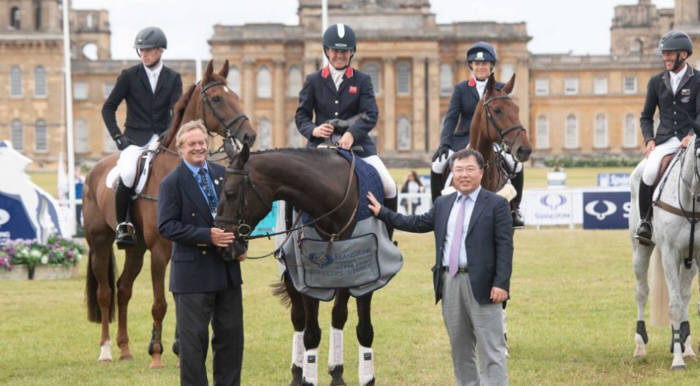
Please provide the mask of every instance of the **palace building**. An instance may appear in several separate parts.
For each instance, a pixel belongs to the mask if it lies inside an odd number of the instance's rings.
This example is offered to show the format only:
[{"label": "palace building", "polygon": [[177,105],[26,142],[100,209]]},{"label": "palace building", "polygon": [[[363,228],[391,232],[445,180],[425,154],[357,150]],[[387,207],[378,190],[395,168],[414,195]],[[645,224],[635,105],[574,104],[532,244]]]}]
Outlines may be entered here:
[{"label": "palace building", "polygon": [[[492,43],[500,56],[495,78],[505,82],[515,73],[517,81],[512,95],[519,105],[521,122],[527,127],[536,160],[559,155],[638,154],[642,151],[639,119],[649,78],[663,69],[657,47],[661,35],[674,27],[689,33],[700,48],[700,0],[675,0],[675,8],[659,9],[649,0],[638,0],[637,4],[616,6],[611,28],[610,55],[533,54],[527,50],[528,36],[526,23],[464,22],[438,24],[427,0],[329,0],[329,24],[342,22],[352,26],[358,36],[358,46],[352,65],[371,76],[380,112],[377,126],[373,133],[381,156],[392,166],[419,160],[425,164],[438,146],[442,123],[455,84],[469,77],[464,54],[474,42],[482,40]],[[39,164],[54,163],[65,144],[61,0],[0,0],[0,81],[8,86],[0,92],[0,140],[10,139],[14,146]],[[235,25],[215,25],[210,40],[211,56],[219,63],[225,59],[230,61],[229,85],[241,97],[246,113],[259,133],[256,148],[303,146],[305,141],[296,130],[294,118],[298,94],[306,75],[322,66],[321,25],[321,0],[299,0],[297,25],[266,23]],[[95,160],[116,151],[102,121],[101,108],[121,70],[138,62],[134,60],[111,60],[109,15],[105,10],[70,10],[73,82],[75,149],[78,161]],[[195,61],[167,59],[167,64],[182,74],[184,86],[195,80]],[[125,109],[122,104],[118,113],[118,123],[123,124]],[[690,64],[700,64],[693,55]]]}]

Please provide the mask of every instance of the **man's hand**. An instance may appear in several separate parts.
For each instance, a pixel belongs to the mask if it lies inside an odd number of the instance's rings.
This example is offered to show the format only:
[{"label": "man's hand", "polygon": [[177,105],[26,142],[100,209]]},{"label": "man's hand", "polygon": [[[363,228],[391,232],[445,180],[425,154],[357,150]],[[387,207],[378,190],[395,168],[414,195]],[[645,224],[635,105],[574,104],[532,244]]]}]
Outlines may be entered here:
[{"label": "man's hand", "polygon": [[367,198],[369,202],[368,206],[372,213],[376,216],[378,215],[381,209],[381,206],[371,192],[367,192]]},{"label": "man's hand", "polygon": [[490,298],[493,303],[499,303],[504,301],[507,300],[508,295],[507,291],[501,288],[494,286],[491,289],[490,294]]},{"label": "man's hand", "polygon": [[211,240],[213,245],[220,247],[226,247],[233,242],[235,238],[233,233],[229,232],[225,232],[223,229],[215,228],[211,228],[210,233]]},{"label": "man's hand", "polygon": [[648,156],[652,150],[653,151],[655,148],[655,141],[653,140],[649,140],[646,145],[645,152],[645,157],[649,157]]},{"label": "man's hand", "polygon": [[348,150],[351,148],[354,142],[354,138],[352,134],[348,131],[346,131],[342,136],[338,142],[338,147]]},{"label": "man's hand", "polygon": [[686,148],[688,148],[687,147],[694,136],[692,130],[690,133],[681,140],[681,147]]},{"label": "man's hand", "polygon": [[333,126],[327,123],[324,123],[314,128],[312,132],[312,136],[319,138],[328,138],[332,135],[333,131]]}]

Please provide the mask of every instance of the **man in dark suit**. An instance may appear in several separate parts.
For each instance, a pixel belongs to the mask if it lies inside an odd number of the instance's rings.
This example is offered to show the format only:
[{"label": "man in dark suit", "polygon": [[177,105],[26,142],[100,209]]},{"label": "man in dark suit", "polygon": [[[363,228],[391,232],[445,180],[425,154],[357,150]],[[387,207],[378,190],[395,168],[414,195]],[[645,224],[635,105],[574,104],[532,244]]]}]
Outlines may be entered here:
[{"label": "man in dark suit", "polygon": [[[513,249],[511,217],[507,201],[503,198],[480,187],[484,164],[483,158],[477,150],[466,149],[456,152],[450,160],[454,186],[457,192],[438,198],[430,211],[422,215],[405,216],[390,211],[379,205],[371,194],[368,195],[372,212],[381,219],[389,222],[397,229],[420,233],[434,231],[436,248],[436,265],[432,268],[436,303],[442,299],[443,318],[449,335],[455,376],[458,385],[507,385],[506,359],[506,344],[500,303],[508,299]],[[477,370],[475,350],[478,346],[480,370]]]},{"label": "man in dark suit", "polygon": [[[143,150],[158,140],[158,136],[168,128],[171,120],[173,107],[182,94],[182,83],[180,74],[163,65],[161,58],[163,52],[167,47],[167,40],[163,31],[156,27],[148,27],[138,33],[134,45],[140,58],[141,63],[122,71],[114,87],[102,108],[102,114],[105,125],[120,151],[120,156],[117,163],[120,179],[115,195],[116,214],[117,220],[116,239],[119,249],[136,243],[133,225],[128,220],[129,207],[133,196],[137,161]],[[127,112],[124,133],[118,128],[115,113],[122,100],[126,100]]]},{"label": "man in dark suit", "polygon": [[225,168],[214,163],[207,163],[207,134],[203,122],[199,120],[186,123],[179,130],[176,139],[183,162],[164,179],[159,187],[158,210],[158,227],[160,235],[174,242],[170,275],[170,290],[175,297],[177,326],[180,342],[180,377],[182,385],[203,385],[208,384],[205,362],[208,345],[208,329],[210,322],[213,329],[212,344],[214,384],[219,385],[239,385],[243,350],[243,330],[240,261],[234,261],[222,255],[219,248],[229,246],[234,240],[233,234],[214,227],[214,217],[221,191]]}]

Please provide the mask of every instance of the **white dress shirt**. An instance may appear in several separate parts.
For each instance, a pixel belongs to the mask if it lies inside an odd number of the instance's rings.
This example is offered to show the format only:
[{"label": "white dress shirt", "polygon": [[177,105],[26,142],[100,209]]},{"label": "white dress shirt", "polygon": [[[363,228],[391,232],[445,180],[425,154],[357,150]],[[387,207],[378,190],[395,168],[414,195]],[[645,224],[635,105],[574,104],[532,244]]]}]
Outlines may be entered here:
[{"label": "white dress shirt", "polygon": [[[467,256],[465,244],[466,235],[469,228],[470,218],[474,207],[475,201],[482,187],[478,186],[476,190],[466,196],[465,196],[458,192],[457,197],[451,209],[447,225],[443,253],[443,259],[442,263],[443,267],[449,267],[449,261],[452,242],[455,240],[461,244],[459,254],[458,265],[461,269],[467,267]],[[454,231],[460,205],[458,205],[464,197],[467,199],[464,209],[464,222],[462,230],[462,234],[455,238]]]},{"label": "white dress shirt", "polygon": [[336,70],[333,66],[329,64],[329,67],[332,78],[336,87],[336,90],[338,90],[340,86],[343,81],[343,76],[346,70],[345,69],[341,70]]},{"label": "white dress shirt", "polygon": [[145,65],[144,66],[145,70],[151,86],[152,92],[155,93],[156,88],[159,76],[160,73],[163,67],[163,63],[161,59],[158,65],[155,69],[151,69]]},{"label": "white dress shirt", "polygon": [[682,78],[686,72],[687,70],[687,64],[686,64],[682,67],[684,68],[677,73],[673,71],[669,71],[670,75],[670,81],[673,93],[676,94]]},{"label": "white dress shirt", "polygon": [[476,83],[476,87],[478,92],[479,97],[482,98],[484,93],[485,89],[488,79],[482,81],[478,80],[475,79]]}]

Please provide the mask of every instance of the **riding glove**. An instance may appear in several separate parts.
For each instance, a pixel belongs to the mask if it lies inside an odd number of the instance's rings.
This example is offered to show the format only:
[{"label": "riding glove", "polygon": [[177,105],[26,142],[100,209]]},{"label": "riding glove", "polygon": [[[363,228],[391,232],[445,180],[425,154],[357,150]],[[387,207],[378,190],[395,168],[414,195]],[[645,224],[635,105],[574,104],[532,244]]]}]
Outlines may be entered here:
[{"label": "riding glove", "polygon": [[115,143],[116,141],[117,148],[121,151],[123,150],[130,145],[131,145],[131,142],[128,137],[125,136],[121,134],[114,137]]}]

